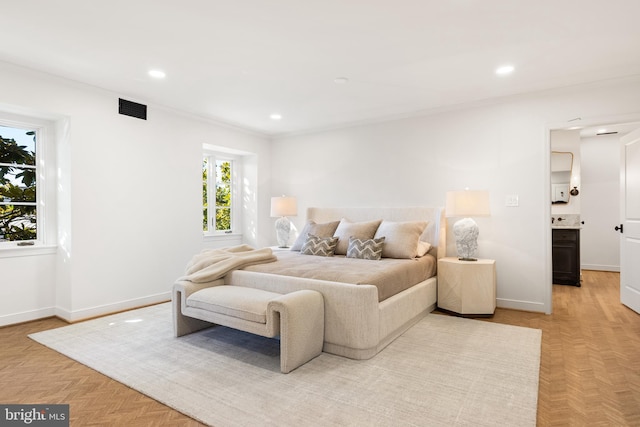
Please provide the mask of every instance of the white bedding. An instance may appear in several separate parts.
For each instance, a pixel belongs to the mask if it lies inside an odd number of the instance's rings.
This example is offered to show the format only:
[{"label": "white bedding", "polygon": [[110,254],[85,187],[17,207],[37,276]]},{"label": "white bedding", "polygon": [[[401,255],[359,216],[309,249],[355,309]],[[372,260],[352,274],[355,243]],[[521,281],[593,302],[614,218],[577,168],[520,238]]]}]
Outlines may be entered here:
[{"label": "white bedding", "polygon": [[436,260],[431,254],[420,258],[406,259],[383,258],[379,260],[371,260],[348,258],[341,256],[326,257],[300,254],[302,253],[295,251],[281,251],[276,253],[278,260],[271,263],[249,266],[242,269],[250,271],[329,281],[362,285],[366,284],[376,286],[378,290],[378,300],[382,301],[402,291],[435,275],[436,269]]}]

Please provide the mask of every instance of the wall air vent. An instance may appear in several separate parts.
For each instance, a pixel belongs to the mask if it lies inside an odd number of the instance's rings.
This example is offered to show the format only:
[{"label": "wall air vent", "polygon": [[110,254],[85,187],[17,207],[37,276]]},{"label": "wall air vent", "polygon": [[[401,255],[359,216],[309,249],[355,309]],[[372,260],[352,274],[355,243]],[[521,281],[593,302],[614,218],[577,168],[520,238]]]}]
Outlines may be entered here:
[{"label": "wall air vent", "polygon": [[129,116],[145,120],[147,119],[147,105],[141,104],[119,98],[119,112],[120,114]]}]

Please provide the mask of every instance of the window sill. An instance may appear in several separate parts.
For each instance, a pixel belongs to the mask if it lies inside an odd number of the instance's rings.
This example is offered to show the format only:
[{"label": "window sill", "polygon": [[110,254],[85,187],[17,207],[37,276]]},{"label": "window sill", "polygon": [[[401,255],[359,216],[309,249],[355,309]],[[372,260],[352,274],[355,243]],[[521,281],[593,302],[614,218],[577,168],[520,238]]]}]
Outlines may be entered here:
[{"label": "window sill", "polygon": [[11,245],[13,246],[0,247],[0,258],[24,257],[25,256],[35,256],[55,254],[57,251],[57,246],[53,245],[45,245],[23,246],[15,246]]},{"label": "window sill", "polygon": [[235,240],[242,239],[243,235],[240,233],[232,233],[228,234],[204,234],[202,239],[206,242],[220,241]]}]

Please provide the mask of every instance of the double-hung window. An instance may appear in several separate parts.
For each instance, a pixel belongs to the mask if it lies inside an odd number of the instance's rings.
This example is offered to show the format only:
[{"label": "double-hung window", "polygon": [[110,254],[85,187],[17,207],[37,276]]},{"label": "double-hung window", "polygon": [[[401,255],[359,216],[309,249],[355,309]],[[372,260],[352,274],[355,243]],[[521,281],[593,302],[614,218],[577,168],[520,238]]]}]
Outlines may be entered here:
[{"label": "double-hung window", "polygon": [[232,156],[218,153],[206,153],[203,158],[202,170],[203,188],[203,232],[208,235],[225,234],[230,234],[237,231],[238,225],[239,194],[237,183],[239,179],[236,169],[237,162]]},{"label": "double-hung window", "polygon": [[42,175],[39,169],[40,159],[39,152],[41,131],[37,128],[10,124],[0,120],[0,247],[15,241],[19,245],[29,245],[40,239],[42,231],[40,210],[38,206],[41,194],[39,177]]}]

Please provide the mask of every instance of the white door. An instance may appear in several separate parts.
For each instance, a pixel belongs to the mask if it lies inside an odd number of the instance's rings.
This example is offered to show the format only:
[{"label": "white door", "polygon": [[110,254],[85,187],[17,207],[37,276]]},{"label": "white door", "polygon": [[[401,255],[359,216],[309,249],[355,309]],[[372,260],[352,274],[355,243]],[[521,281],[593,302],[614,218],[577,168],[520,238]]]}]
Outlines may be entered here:
[{"label": "white door", "polygon": [[620,262],[620,282],[621,302],[640,314],[640,129],[637,129],[621,138],[621,171],[620,180],[621,202],[620,208],[621,224],[616,227],[621,233]]}]

